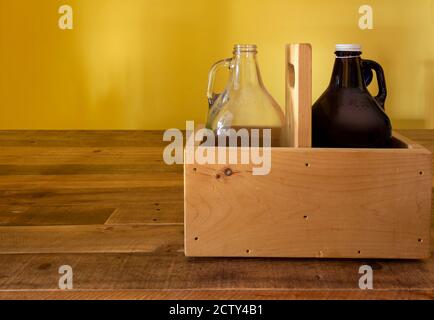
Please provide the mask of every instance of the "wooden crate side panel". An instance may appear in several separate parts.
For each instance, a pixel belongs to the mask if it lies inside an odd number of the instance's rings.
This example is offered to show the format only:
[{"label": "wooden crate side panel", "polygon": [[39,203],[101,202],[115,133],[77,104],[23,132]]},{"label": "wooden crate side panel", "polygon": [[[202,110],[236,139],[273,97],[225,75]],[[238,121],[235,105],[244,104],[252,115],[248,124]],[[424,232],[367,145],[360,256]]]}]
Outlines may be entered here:
[{"label": "wooden crate side panel", "polygon": [[252,165],[231,166],[232,176],[224,175],[228,166],[212,165],[185,165],[186,252],[187,256],[272,257],[370,258],[393,258],[416,259],[429,257],[431,211],[431,155],[424,150],[389,150],[385,151],[351,150],[279,149],[272,149],[272,172],[267,176],[252,176]]}]

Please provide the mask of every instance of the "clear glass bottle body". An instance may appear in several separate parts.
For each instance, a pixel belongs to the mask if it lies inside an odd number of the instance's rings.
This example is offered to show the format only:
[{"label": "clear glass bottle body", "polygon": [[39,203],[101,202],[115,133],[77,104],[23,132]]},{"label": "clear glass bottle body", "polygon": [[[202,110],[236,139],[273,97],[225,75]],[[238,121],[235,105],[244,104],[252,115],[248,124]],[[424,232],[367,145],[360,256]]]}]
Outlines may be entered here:
[{"label": "clear glass bottle body", "polygon": [[[217,137],[228,136],[231,129],[249,129],[258,129],[262,137],[262,129],[271,129],[271,146],[276,147],[286,146],[285,131],[285,120],[283,112],[279,105],[266,89],[262,81],[257,61],[257,50],[255,45],[236,45],[234,49],[234,54],[232,59],[227,59],[217,63],[212,69],[210,75],[210,84],[208,92],[210,107],[207,124],[207,128],[213,130]],[[215,72],[221,65],[230,68],[230,77],[225,89],[219,96],[212,92],[212,87]]]}]

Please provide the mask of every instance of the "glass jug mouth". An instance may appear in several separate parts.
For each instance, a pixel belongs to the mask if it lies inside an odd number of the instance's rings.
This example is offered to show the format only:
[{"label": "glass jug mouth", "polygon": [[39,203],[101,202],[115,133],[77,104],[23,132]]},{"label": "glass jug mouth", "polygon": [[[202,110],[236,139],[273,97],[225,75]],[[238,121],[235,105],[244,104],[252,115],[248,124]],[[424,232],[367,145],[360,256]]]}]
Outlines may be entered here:
[{"label": "glass jug mouth", "polygon": [[246,44],[238,44],[234,46],[234,49],[233,54],[250,53],[257,53],[257,47],[256,45]]}]

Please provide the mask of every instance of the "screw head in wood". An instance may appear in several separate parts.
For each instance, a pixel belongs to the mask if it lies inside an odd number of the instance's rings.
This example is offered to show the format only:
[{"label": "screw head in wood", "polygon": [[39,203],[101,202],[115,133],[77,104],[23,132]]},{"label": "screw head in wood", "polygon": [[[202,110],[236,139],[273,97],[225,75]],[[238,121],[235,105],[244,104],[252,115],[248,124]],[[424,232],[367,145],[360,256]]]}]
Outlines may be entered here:
[{"label": "screw head in wood", "polygon": [[228,175],[228,177],[233,175],[233,173],[232,169],[228,168],[224,170],[224,172],[227,177]]}]

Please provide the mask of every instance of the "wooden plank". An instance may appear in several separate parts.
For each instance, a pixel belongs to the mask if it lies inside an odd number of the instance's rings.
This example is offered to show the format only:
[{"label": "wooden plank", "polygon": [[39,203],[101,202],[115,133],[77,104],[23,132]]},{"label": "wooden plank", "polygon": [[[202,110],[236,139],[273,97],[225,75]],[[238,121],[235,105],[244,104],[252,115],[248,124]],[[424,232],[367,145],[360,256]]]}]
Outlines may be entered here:
[{"label": "wooden plank", "polygon": [[374,286],[376,291],[419,291],[432,290],[434,286],[434,264],[432,260],[424,261],[381,261],[278,259],[239,259],[187,258],[178,249],[177,241],[169,240],[159,249],[144,253],[37,254],[0,255],[0,290],[58,290],[59,266],[70,265],[74,273],[74,290],[179,290],[200,292],[204,290],[270,290],[281,291],[288,290],[311,291],[359,291],[359,267],[366,264],[374,269]]},{"label": "wooden plank", "polygon": [[118,147],[151,147],[160,146],[164,144],[162,140],[163,136],[163,131],[125,131],[121,130],[111,131],[73,131],[60,131],[0,131],[0,145],[3,147],[67,147],[90,147],[101,148],[105,146]]},{"label": "wooden plank", "polygon": [[63,205],[51,206],[50,205],[29,207],[0,205],[0,226],[22,226],[37,225],[41,226],[56,225],[90,225],[88,224],[125,225],[160,224],[183,224],[183,200],[181,195],[179,200],[169,200],[156,197],[156,201],[128,203],[118,203],[113,206],[101,204],[94,205],[90,204]]},{"label": "wooden plank", "polygon": [[118,188],[136,188],[140,187],[144,188],[159,187],[174,187],[183,186],[182,171],[168,172],[145,171],[137,174],[94,174],[88,175],[79,173],[68,175],[12,175],[0,176],[0,190],[31,190],[36,191],[46,189],[54,189],[58,190],[65,189],[83,189],[91,187],[109,190]]},{"label": "wooden plank", "polygon": [[182,226],[172,225],[159,225],[149,226],[145,225],[123,226],[112,226],[91,225],[87,226],[58,226],[54,227],[48,226],[34,227],[0,227],[0,252],[13,254],[22,253],[76,253],[99,252],[143,252],[168,251],[172,250],[179,251],[183,250],[182,231]]},{"label": "wooden plank", "polygon": [[[99,210],[108,210],[114,213],[109,223],[114,224],[174,223],[182,223],[183,183],[181,173],[162,173],[151,172],[135,175],[69,175],[40,176],[36,175],[8,176],[0,176],[0,213],[4,224],[16,223],[14,215],[22,215],[31,207],[37,207],[44,216],[44,210],[52,211],[54,207],[59,215],[58,223],[51,223],[64,225],[67,221],[71,221],[71,217],[64,217],[60,215],[61,211],[65,214],[87,208],[94,208],[96,216]],[[81,224],[90,223],[92,218],[84,216]]]},{"label": "wooden plank", "polygon": [[54,165],[0,165],[0,176],[29,175],[74,175],[78,174],[95,175],[99,175],[104,174],[108,175],[113,174],[136,174],[146,172],[159,172],[163,173],[170,172],[182,172],[181,166],[169,166],[162,163],[146,164],[142,164],[138,163],[134,164],[124,164],[126,165],[118,164],[101,165],[83,164],[60,164],[56,166]]},{"label": "wooden plank", "polygon": [[124,188],[96,188],[90,187],[79,189],[61,189],[46,187],[36,190],[21,190],[17,189],[9,190],[0,190],[0,205],[19,206],[42,206],[75,205],[90,204],[94,205],[98,204],[113,207],[118,207],[119,205],[139,203],[153,203],[165,201],[179,201],[182,197],[182,186],[166,187],[146,187]]},{"label": "wooden plank", "polygon": [[434,300],[434,295],[433,290],[415,290],[367,291],[284,291],[266,290],[260,291],[238,290],[204,290],[200,291],[178,290],[116,290],[111,291],[14,291],[4,292],[0,291],[0,299],[3,300],[196,300],[300,300]]},{"label": "wooden plank", "polygon": [[0,226],[47,226],[82,225],[91,225],[104,224],[109,218],[115,210],[114,208],[106,208],[98,206],[64,206],[42,207],[33,206],[23,211],[16,211],[14,214],[0,208]]},{"label": "wooden plank", "polygon": [[312,48],[310,44],[292,44],[286,46],[286,114],[287,124],[293,134],[293,142],[292,146],[299,148],[305,147],[307,148],[312,146],[312,113],[311,109],[312,105]]},{"label": "wooden plank", "polygon": [[61,165],[102,165],[149,165],[164,164],[163,157],[164,147],[163,145],[155,147],[106,147],[102,146],[98,148],[61,146],[55,147],[33,147],[29,148],[19,147],[10,147],[2,148],[0,155],[0,165],[29,166],[54,165],[58,167]]},{"label": "wooden plank", "polygon": [[178,201],[170,201],[152,202],[132,205],[126,204],[119,207],[111,216],[106,223],[108,225],[124,225],[129,224],[133,225],[142,224],[156,224],[154,223],[162,224],[166,223],[183,225],[183,206],[184,208],[183,198]]},{"label": "wooden plank", "polygon": [[398,149],[390,150],[272,149],[272,172],[267,176],[252,176],[252,165],[230,165],[232,176],[225,175],[228,166],[214,165],[186,165],[185,199],[186,203],[186,255],[193,256],[275,257],[381,258],[420,259],[430,256],[431,197],[432,189],[431,155],[425,150]]}]

